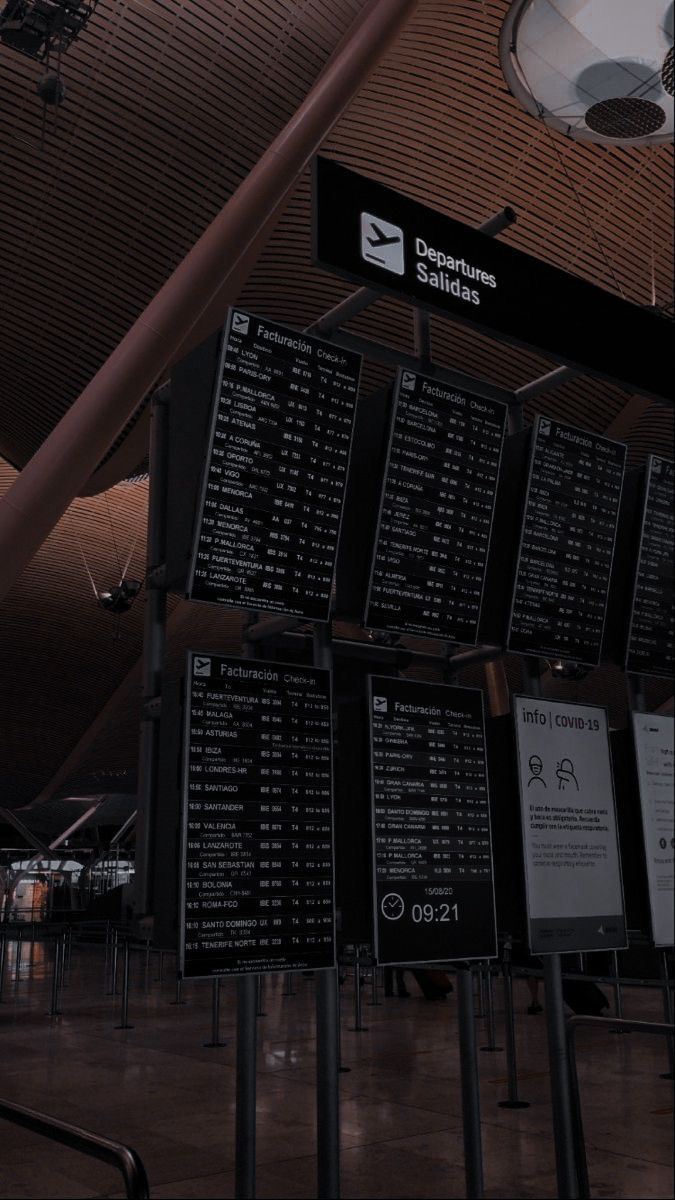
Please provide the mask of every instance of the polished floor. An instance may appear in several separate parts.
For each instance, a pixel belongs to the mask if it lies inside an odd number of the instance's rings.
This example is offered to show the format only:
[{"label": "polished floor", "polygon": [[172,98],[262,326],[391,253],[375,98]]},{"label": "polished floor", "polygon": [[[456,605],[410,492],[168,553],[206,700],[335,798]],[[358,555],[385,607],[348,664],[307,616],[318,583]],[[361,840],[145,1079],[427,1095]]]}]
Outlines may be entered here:
[{"label": "polished floor", "polygon": [[[178,1005],[168,957],[161,982],[157,955],[132,954],[129,1030],[119,1030],[120,999],[107,994],[103,946],[75,947],[61,997],[62,1016],[50,1017],[50,959],[44,945],[24,946],[20,963],[9,944],[0,1012],[1,1096],[77,1123],[135,1147],[146,1165],[153,1198],[226,1198],[234,1195],[234,983],[223,986],[221,1033],[227,1045],[210,1049],[212,987],[203,981],[186,984]],[[354,1032],[353,992],[349,978],[343,989],[341,1100],[343,1197],[446,1198],[465,1196],[459,1083],[456,993],[435,1004],[424,1000],[411,980],[409,999],[373,997],[370,982],[363,990],[363,1032]],[[582,1030],[578,1036],[578,1056],[592,1196],[668,1198],[673,1194],[673,1084],[659,1077],[667,1068],[664,1039]],[[315,1197],[313,980],[296,975],[292,996],[282,975],[268,978],[259,1028],[257,1193],[258,1197]],[[506,1095],[504,1050],[479,1052],[486,1197],[553,1197],[557,1195],[543,1016],[525,1015],[529,998],[524,982],[515,984],[521,1094],[531,1107],[512,1111],[497,1106]],[[2,1122],[0,1129],[0,1198],[122,1196],[120,1178],[110,1167]],[[631,988],[624,991],[624,1016],[662,1020],[660,992]],[[501,986],[495,985],[497,1043],[503,1047]],[[478,1018],[478,1045],[486,1045],[485,1020]]]}]

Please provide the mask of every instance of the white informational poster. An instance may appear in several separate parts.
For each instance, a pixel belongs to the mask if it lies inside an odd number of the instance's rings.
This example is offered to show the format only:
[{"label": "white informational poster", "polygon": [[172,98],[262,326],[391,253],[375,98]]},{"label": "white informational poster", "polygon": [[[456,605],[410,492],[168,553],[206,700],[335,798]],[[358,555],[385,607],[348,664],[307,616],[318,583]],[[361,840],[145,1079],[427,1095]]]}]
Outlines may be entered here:
[{"label": "white informational poster", "polygon": [[637,764],[653,941],[657,947],[671,947],[675,942],[674,878],[675,854],[675,802],[673,789],[675,780],[675,721],[672,717],[641,713],[633,713],[633,727]]},{"label": "white informational poster", "polygon": [[598,706],[546,700],[538,697],[515,696],[514,703],[530,951],[540,954],[616,949],[627,946],[618,836],[606,710]]}]

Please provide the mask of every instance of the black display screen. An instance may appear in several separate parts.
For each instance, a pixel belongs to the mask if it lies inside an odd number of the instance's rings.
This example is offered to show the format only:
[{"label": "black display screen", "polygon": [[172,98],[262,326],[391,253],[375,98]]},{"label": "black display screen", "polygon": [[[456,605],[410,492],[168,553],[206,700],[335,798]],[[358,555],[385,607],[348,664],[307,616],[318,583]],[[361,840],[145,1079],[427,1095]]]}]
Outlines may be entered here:
[{"label": "black display screen", "polygon": [[373,872],[376,958],[379,963],[412,963],[491,957],[497,952],[482,692],[475,690],[371,675],[369,685]]},{"label": "black display screen", "polygon": [[404,369],[397,376],[393,422],[364,622],[367,627],[402,633],[409,633],[472,644],[476,643],[506,416],[506,406],[459,390]]},{"label": "black display screen", "polygon": [[183,831],[181,929],[181,964],[185,977],[331,967],[335,960],[333,881],[332,746],[329,671],[191,652],[188,657],[183,780]]},{"label": "black display screen", "polygon": [[539,415],[533,427],[529,471],[508,638],[509,651],[572,659],[591,666],[599,664],[623,478],[626,448],[622,445]]},{"label": "black display screen", "polygon": [[332,584],[361,363],[360,356],[236,309],[231,309],[225,330],[216,384],[209,449],[204,474],[186,593],[190,598],[254,610],[277,611],[314,620],[328,620]]},{"label": "black display screen", "polygon": [[672,554],[675,535],[674,502],[674,463],[655,456],[649,456],[637,566],[625,668],[631,672],[672,677],[674,671],[675,613],[673,606],[673,563]]}]

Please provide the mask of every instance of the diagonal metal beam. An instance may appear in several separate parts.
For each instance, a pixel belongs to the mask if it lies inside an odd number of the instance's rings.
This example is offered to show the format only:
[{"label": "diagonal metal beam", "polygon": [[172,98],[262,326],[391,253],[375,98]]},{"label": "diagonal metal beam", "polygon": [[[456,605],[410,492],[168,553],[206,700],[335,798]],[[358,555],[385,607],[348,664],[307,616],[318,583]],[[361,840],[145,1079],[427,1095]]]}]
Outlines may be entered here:
[{"label": "diagonal metal beam", "polygon": [[289,121],[134,324],[44,442],[0,502],[0,600],[7,593],[73,499],[78,494],[142,400],[175,355],[181,352],[198,321],[293,185],[415,9],[418,0],[371,0],[353,24],[353,36],[348,36]]},{"label": "diagonal metal beam", "polygon": [[0,817],[15,828],[28,843],[43,855],[50,856],[50,847],[28,828],[21,819],[17,817],[13,811],[0,807]]}]

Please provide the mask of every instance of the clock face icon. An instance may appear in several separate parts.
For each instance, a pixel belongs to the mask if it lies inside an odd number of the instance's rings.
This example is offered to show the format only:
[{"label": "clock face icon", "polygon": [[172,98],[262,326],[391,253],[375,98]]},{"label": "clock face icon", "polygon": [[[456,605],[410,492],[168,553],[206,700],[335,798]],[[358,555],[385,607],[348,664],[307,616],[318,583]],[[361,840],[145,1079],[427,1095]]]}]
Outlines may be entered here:
[{"label": "clock face icon", "polygon": [[397,920],[402,917],[405,909],[404,901],[400,895],[396,893],[388,893],[382,898],[381,905],[381,912],[386,919],[393,920]]}]

